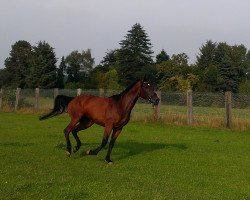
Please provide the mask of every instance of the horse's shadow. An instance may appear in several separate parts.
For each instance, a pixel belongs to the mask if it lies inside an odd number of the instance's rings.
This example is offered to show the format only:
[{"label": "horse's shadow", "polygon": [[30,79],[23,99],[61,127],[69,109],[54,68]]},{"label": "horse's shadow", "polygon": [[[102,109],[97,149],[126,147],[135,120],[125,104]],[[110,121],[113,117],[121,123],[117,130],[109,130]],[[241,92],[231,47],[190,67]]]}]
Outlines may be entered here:
[{"label": "horse's shadow", "polygon": [[173,143],[145,143],[134,141],[125,141],[127,142],[123,142],[117,143],[116,148],[120,148],[124,149],[125,153],[123,153],[120,157],[119,155],[117,159],[120,160],[126,159],[133,156],[150,153],[155,151],[164,149],[173,148],[180,150],[184,150],[188,148],[187,147],[185,144]]},{"label": "horse's shadow", "polygon": [[[159,150],[172,148],[180,150],[184,150],[188,148],[187,147],[185,144],[179,143],[145,143],[132,140],[127,141],[119,142],[116,143],[114,148],[117,149],[122,149],[123,152],[122,155],[118,155],[117,160],[121,160],[126,159],[130,157],[142,154],[145,154],[153,152]],[[54,147],[57,147],[55,148],[64,149],[66,147],[64,143],[60,143]],[[101,144],[97,143],[88,143],[87,146],[97,147],[97,146]],[[80,155],[81,157],[85,155],[85,151],[81,150],[80,153]],[[105,148],[106,151],[108,147],[108,144]],[[84,149],[84,144],[83,147]]]}]

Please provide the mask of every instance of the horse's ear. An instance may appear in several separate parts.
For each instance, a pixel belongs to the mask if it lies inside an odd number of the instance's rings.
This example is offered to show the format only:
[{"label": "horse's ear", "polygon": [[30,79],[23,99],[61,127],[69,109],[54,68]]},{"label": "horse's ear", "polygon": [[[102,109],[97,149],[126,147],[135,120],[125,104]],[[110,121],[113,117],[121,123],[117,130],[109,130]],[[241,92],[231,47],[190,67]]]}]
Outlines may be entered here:
[{"label": "horse's ear", "polygon": [[144,74],[143,82],[146,82],[147,80],[147,76],[145,75]]}]

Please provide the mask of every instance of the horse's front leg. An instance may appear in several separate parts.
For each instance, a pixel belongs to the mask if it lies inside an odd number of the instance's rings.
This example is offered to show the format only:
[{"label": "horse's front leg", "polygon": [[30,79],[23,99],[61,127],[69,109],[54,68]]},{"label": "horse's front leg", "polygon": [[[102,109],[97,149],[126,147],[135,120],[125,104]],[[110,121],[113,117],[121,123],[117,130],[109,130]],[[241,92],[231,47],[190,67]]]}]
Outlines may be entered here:
[{"label": "horse's front leg", "polygon": [[105,147],[108,141],[109,137],[110,134],[112,130],[112,126],[106,126],[105,129],[101,145],[96,148],[97,149],[91,150],[89,150],[85,153],[88,155],[97,155],[100,150]]},{"label": "horse's front leg", "polygon": [[115,142],[120,133],[121,133],[122,129],[122,128],[118,129],[114,129],[113,132],[111,140],[109,144],[109,148],[105,159],[108,163],[108,164],[112,164],[113,163],[111,159],[110,158],[111,153]]}]

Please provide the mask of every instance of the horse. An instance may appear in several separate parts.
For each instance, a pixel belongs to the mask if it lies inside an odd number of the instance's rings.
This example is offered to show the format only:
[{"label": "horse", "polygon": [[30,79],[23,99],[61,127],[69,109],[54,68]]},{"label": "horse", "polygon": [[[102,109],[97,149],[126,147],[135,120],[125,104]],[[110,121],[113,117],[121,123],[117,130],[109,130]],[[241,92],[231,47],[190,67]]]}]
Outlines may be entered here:
[{"label": "horse", "polygon": [[66,111],[70,115],[71,120],[67,127],[64,129],[64,133],[66,141],[66,152],[67,156],[71,156],[71,143],[69,139],[69,135],[71,131],[76,141],[76,145],[73,151],[74,153],[78,151],[82,144],[78,136],[78,132],[85,129],[90,128],[93,124],[97,124],[104,127],[104,134],[102,140],[101,145],[94,149],[86,151],[86,155],[97,155],[100,150],[105,147],[108,142],[109,137],[112,131],[112,136],[109,145],[108,151],[105,160],[110,164],[112,164],[112,160],[110,158],[111,152],[117,138],[120,134],[124,126],[129,122],[130,118],[131,112],[139,97],[148,101],[155,105],[159,104],[159,99],[153,88],[148,81],[139,79],[120,93],[107,98],[103,97],[99,97],[85,94],[75,97],[70,97],[62,95],[59,95],[55,98],[53,110],[49,113],[45,115],[40,117],[40,120],[44,120],[49,118],[60,114]]}]

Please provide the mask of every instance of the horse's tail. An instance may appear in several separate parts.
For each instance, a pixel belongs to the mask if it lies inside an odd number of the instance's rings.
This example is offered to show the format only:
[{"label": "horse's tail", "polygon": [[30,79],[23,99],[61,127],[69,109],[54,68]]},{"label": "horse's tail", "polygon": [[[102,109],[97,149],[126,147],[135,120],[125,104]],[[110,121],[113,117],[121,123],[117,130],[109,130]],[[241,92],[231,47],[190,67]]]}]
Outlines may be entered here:
[{"label": "horse's tail", "polygon": [[55,116],[61,114],[66,111],[67,107],[69,103],[74,97],[71,97],[63,95],[58,95],[55,99],[54,103],[54,107],[52,111],[51,112],[40,117],[39,118],[40,120],[44,120]]}]

